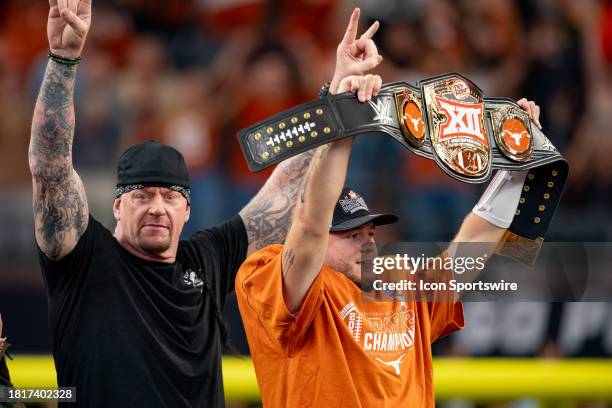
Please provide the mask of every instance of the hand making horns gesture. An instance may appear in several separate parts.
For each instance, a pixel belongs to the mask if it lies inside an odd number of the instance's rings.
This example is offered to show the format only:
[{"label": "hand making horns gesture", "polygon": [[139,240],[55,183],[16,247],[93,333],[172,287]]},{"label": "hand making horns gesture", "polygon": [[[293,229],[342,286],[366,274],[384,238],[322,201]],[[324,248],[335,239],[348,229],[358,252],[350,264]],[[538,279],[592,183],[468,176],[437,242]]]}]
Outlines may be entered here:
[{"label": "hand making horns gesture", "polygon": [[49,0],[50,8],[48,20],[47,29],[50,51],[53,53],[66,58],[75,58],[79,57],[84,46],[86,37],[90,27],[91,19],[91,0]]},{"label": "hand making horns gesture", "polygon": [[331,83],[330,90],[334,93],[341,80],[348,76],[357,75],[362,75],[379,65],[382,61],[382,57],[378,53],[377,48],[372,38],[379,28],[379,21],[374,22],[358,39],[357,37],[360,9],[356,8],[351,15],[350,20],[343,38],[338,46],[336,64],[334,75]]}]

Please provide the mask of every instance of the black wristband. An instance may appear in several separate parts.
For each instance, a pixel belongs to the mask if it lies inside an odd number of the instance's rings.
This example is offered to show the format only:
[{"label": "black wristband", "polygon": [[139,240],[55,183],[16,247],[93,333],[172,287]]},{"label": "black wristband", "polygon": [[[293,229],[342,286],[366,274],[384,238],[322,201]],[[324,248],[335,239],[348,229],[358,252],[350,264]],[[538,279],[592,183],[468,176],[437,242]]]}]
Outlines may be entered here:
[{"label": "black wristband", "polygon": [[330,82],[327,82],[323,84],[319,93],[319,96],[320,98],[325,97],[329,95],[330,86]]},{"label": "black wristband", "polygon": [[81,57],[73,58],[65,57],[55,54],[50,51],[48,53],[48,58],[60,64],[65,65],[71,66],[79,64],[82,60]]}]

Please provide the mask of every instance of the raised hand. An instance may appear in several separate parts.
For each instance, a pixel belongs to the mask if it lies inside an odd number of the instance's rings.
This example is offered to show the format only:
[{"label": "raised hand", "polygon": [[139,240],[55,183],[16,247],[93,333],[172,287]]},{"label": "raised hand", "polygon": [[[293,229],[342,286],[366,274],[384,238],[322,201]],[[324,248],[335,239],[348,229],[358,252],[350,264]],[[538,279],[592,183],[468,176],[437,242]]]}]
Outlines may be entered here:
[{"label": "raised hand", "polygon": [[347,92],[356,92],[359,102],[365,102],[371,100],[372,96],[377,96],[382,86],[382,78],[378,75],[366,74],[368,75],[353,75],[343,78],[340,82],[338,88],[338,93]]},{"label": "raised hand", "polygon": [[533,101],[528,101],[525,97],[516,102],[521,108],[527,112],[529,117],[536,125],[540,129],[542,129],[539,119],[540,113],[540,107]]},{"label": "raised hand", "polygon": [[357,37],[360,9],[356,8],[352,14],[344,36],[337,49],[337,55],[335,71],[331,82],[330,89],[330,93],[337,93],[337,88],[341,80],[347,76],[356,75],[362,75],[379,65],[382,61],[382,57],[378,53],[377,48],[372,38],[379,28],[379,21],[374,22],[358,39]]},{"label": "raised hand", "polygon": [[50,51],[55,54],[69,58],[75,58],[80,56],[85,43],[86,37],[90,27],[91,19],[91,0],[49,0],[50,6],[47,29]]},{"label": "raised hand", "polygon": [[[88,225],[89,214],[85,191],[80,178],[73,167],[72,158],[72,148],[75,128],[74,89],[77,67],[76,62],[53,58],[47,66],[34,111],[28,157],[29,168],[32,175],[35,234],[38,245],[48,258],[57,261],[72,251]],[[64,58],[74,59],[80,57],[91,22],[91,0],[50,0],[50,8],[47,28],[51,53]]]}]

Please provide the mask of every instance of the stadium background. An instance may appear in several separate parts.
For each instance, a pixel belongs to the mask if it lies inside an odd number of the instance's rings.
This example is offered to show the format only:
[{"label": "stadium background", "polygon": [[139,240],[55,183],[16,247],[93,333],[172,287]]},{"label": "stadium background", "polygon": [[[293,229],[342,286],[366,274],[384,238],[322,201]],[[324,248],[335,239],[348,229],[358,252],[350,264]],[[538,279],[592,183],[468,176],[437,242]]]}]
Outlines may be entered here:
[{"label": "stadium background", "polygon": [[[92,213],[110,227],[115,161],[126,146],[152,137],[175,146],[185,155],[192,175],[193,211],[186,233],[214,224],[237,212],[259,188],[269,173],[249,174],[235,138],[236,130],[284,109],[316,97],[321,84],[331,78],[337,45],[352,7],[362,7],[362,29],[375,18],[383,23],[375,39],[385,60],[377,71],[385,82],[412,81],[451,71],[461,72],[485,90],[486,95],[533,99],[541,106],[544,131],[570,161],[572,170],[566,193],[548,234],[547,241],[611,241],[612,233],[612,0],[364,0],[359,2],[334,0],[94,0],[93,22],[79,71],[76,89],[77,124],[73,160],[85,183]],[[576,379],[596,373],[612,386],[612,303],[472,303],[466,305],[467,328],[433,346],[444,377],[439,394],[445,407],[536,407],[541,406],[606,407],[606,397],[586,389],[582,396],[564,396],[562,401],[547,401],[536,385],[516,380],[526,397],[491,403],[479,402],[493,384],[486,381],[490,374],[507,372],[507,384],[534,371],[539,361],[573,361],[578,358],[598,359],[590,366],[567,369]],[[27,160],[30,120],[46,60],[46,18],[49,4],[43,0],[0,0],[0,298],[0,309],[15,356],[50,353],[44,289],[34,250],[30,183]],[[432,163],[403,150],[387,137],[361,137],[355,143],[347,183],[362,193],[375,211],[393,211],[402,217],[397,225],[379,229],[378,242],[450,240],[483,188],[453,181]],[[248,353],[234,299],[226,308],[236,350]],[[481,376],[481,385],[464,392],[468,399],[449,401],[461,396],[457,382],[466,368]],[[448,357],[472,357],[468,363],[489,365],[448,366]],[[34,360],[27,377],[49,377]],[[555,383],[556,369],[551,371],[550,395],[562,391],[563,383]],[[232,378],[237,387],[228,389],[228,400],[235,401],[242,377]],[[239,367],[225,372],[237,376],[248,372]],[[513,366],[507,367],[486,358],[502,358]]]}]

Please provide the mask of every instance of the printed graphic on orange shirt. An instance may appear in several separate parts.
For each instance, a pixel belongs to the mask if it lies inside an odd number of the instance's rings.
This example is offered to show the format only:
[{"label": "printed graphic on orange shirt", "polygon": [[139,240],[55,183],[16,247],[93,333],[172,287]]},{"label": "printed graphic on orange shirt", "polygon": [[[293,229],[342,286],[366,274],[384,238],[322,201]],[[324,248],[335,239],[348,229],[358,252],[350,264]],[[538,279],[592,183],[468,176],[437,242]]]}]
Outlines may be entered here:
[{"label": "printed graphic on orange shirt", "polygon": [[357,309],[353,302],[348,302],[340,312],[340,316],[347,326],[348,331],[355,341],[371,357],[376,361],[388,367],[398,376],[401,372],[401,366],[408,352],[413,349],[415,332],[415,313],[402,302],[398,309],[390,313],[376,312],[363,312]]}]

